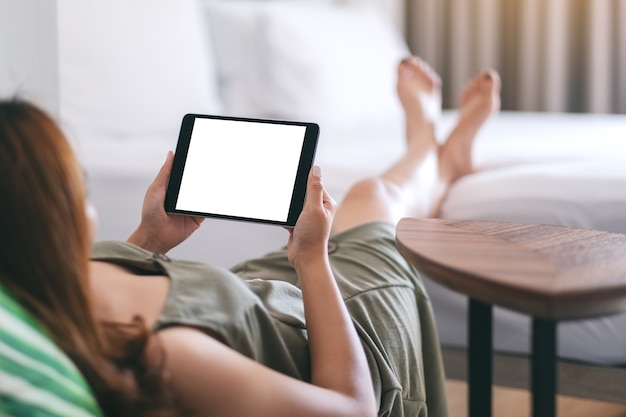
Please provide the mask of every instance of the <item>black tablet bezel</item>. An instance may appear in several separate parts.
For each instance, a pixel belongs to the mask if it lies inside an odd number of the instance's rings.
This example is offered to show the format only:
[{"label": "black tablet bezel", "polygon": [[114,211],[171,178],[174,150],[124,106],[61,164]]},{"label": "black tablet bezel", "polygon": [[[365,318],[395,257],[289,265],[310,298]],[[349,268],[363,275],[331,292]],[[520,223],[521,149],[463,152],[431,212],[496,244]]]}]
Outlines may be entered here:
[{"label": "black tablet bezel", "polygon": [[[170,213],[213,218],[279,225],[289,227],[294,227],[304,204],[308,174],[313,164],[319,135],[319,127],[316,123],[279,120],[197,114],[186,114],[182,121],[173,163],[165,197],[165,212]],[[176,209],[177,201],[195,120],[199,118],[250,122],[302,126],[306,127],[304,139],[299,161],[287,220],[284,222],[273,220],[225,215],[221,214],[199,212]]]}]

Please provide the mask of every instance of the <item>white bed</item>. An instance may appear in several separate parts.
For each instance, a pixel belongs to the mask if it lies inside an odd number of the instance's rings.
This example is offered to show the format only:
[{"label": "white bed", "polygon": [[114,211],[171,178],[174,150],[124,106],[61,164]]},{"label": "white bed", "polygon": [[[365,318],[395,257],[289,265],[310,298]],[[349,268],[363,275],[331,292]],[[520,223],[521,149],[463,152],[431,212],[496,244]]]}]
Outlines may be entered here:
[{"label": "white bed", "polygon": [[[317,121],[322,128],[317,157],[331,195],[340,200],[353,181],[381,170],[403,150],[403,127],[400,109],[394,95],[395,64],[408,51],[401,36],[385,16],[367,8],[323,2],[170,1],[130,2],[119,0],[92,4],[59,0],[61,117],[88,171],[91,195],[101,215],[100,239],[126,239],[138,221],[143,193],[170,149],[174,149],[179,121],[185,111]],[[477,138],[474,156],[479,171],[460,180],[452,188],[442,210],[442,217],[504,220],[577,226],[626,233],[626,115],[552,114],[503,112],[488,123]],[[191,239],[172,251],[172,255],[227,266],[285,244],[286,231],[275,227],[209,219]],[[559,356],[564,359],[611,366],[626,364],[626,314],[559,326]],[[425,280],[433,301],[443,346],[466,346],[466,302],[462,297]],[[495,321],[495,346],[498,351],[527,354],[529,344],[528,318],[498,308]],[[455,119],[454,111],[444,111],[438,133],[443,138]],[[102,30],[121,15],[127,17],[115,23],[116,31],[103,37]]]}]

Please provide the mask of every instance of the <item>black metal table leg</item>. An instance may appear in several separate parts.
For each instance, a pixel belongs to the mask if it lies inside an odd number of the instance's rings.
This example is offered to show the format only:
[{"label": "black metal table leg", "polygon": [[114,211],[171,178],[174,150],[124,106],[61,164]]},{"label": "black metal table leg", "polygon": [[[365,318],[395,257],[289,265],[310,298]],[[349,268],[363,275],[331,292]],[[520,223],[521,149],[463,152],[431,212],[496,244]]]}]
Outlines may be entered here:
[{"label": "black metal table leg", "polygon": [[492,305],[470,298],[469,301],[469,308],[468,327],[469,331],[468,338],[469,357],[468,364],[469,406],[469,417],[488,417],[492,415]]},{"label": "black metal table leg", "polygon": [[537,318],[533,318],[532,337],[532,367],[531,372],[532,376],[533,414],[534,417],[554,417],[556,412],[557,373],[556,356],[556,322],[551,320],[546,320]]}]

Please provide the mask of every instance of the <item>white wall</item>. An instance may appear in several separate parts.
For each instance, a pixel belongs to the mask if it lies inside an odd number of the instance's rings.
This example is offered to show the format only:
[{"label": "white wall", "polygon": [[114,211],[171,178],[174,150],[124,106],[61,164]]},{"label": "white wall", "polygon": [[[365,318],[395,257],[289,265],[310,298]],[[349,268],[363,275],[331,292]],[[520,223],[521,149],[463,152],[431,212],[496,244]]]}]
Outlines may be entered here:
[{"label": "white wall", "polygon": [[32,101],[43,107],[54,115],[58,115],[59,80],[58,65],[57,18],[56,0],[0,0],[0,97],[5,97],[17,94],[21,97]]}]

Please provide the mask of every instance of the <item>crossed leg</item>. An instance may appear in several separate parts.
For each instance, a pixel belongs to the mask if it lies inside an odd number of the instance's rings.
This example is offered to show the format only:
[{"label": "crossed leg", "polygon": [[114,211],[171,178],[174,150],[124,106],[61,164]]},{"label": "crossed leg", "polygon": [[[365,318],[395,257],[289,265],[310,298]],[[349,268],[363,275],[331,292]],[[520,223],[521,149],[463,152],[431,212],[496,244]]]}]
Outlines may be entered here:
[{"label": "crossed leg", "polygon": [[500,80],[497,72],[490,70],[479,74],[470,81],[461,97],[458,123],[444,144],[439,147],[435,138],[432,105],[441,96],[441,82],[438,75],[423,61],[415,56],[402,61],[398,67],[397,92],[405,113],[407,146],[404,154],[380,175],[359,181],[350,189],[337,209],[332,231],[337,233],[368,222],[381,221],[396,223],[403,217],[435,217],[451,183],[472,172],[472,144],[479,129],[489,117],[499,109]]}]

